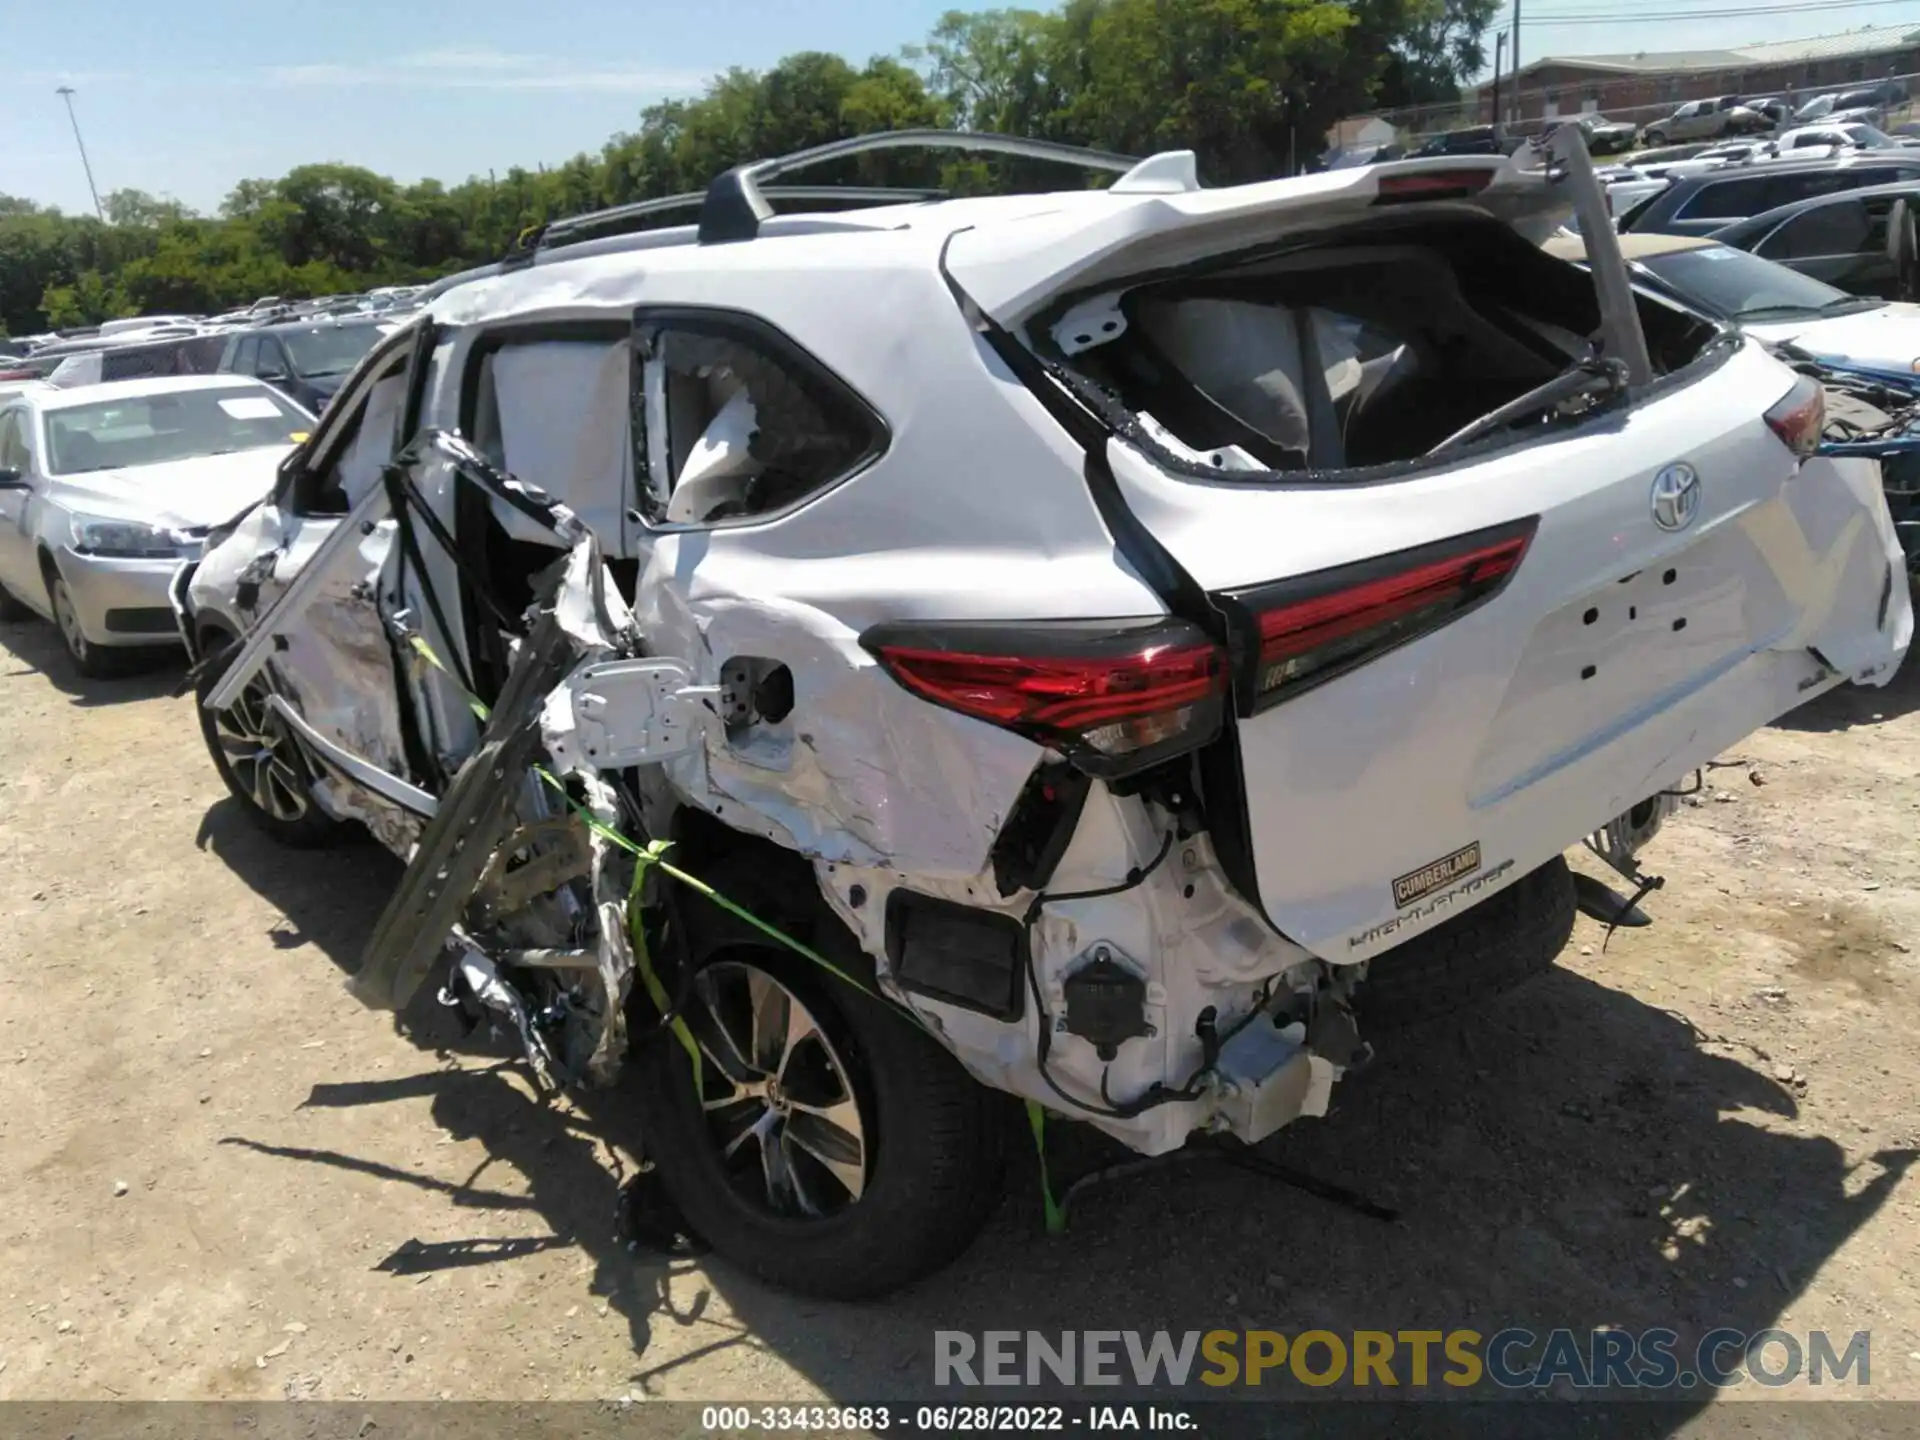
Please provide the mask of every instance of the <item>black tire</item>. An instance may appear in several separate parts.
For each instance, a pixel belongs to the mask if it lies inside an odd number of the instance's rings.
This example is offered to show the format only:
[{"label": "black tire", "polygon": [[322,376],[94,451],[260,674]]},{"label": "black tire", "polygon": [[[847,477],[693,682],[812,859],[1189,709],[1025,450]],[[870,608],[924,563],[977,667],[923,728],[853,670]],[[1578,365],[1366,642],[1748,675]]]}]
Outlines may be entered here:
[{"label": "black tire", "polygon": [[1658,148],[1664,145],[1667,137],[1663,132],[1656,130],[1649,130],[1642,135],[1641,139],[1644,148]]},{"label": "black tire", "polygon": [[[691,1062],[671,1031],[660,1029],[648,1007],[637,1005],[635,1052],[629,1074],[645,1147],[669,1196],[689,1226],[720,1255],[772,1285],[821,1298],[853,1301],[885,1294],[946,1266],[972,1242],[1000,1197],[1001,1136],[990,1094],[905,1014],[783,948],[775,948],[684,888],[675,899],[686,924],[686,959],[693,967],[743,962],[774,977],[811,1011],[849,1068],[870,1151],[864,1190],[858,1199],[819,1218],[781,1216],[729,1178],[702,1108]],[[816,899],[780,905],[754,882],[753,868],[727,865],[710,873],[716,890],[813,944],[851,975],[863,976],[855,943]]]},{"label": "black tire", "polygon": [[141,651],[96,645],[85,637],[64,580],[53,562],[43,557],[43,574],[56,629],[69,662],[78,675],[87,679],[109,679],[125,674],[138,662]]},{"label": "black tire", "polygon": [[[312,764],[293,744],[290,756],[299,755],[295,770],[305,811],[294,819],[269,812],[236,772],[222,742],[219,718],[203,704],[227,668],[216,661],[202,673],[196,684],[195,711],[205,745],[225,785],[255,826],[289,848],[314,849],[338,845],[352,837],[355,827],[326,815],[311,792]],[[235,642],[226,635],[211,631],[200,638],[204,654],[231,648]]]},{"label": "black tire", "polygon": [[1355,996],[1354,1008],[1365,1036],[1469,1011],[1550,969],[1572,934],[1576,898],[1571,873],[1564,858],[1558,857],[1484,902],[1374,959]]}]

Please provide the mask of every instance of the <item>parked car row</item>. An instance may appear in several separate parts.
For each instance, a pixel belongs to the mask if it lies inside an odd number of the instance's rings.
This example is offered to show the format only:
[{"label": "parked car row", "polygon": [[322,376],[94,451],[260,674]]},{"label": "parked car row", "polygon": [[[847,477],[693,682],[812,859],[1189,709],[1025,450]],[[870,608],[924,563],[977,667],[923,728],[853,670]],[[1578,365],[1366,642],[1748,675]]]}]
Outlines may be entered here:
[{"label": "parked car row", "polygon": [[398,323],[398,315],[356,311],[337,314],[318,312],[288,320],[275,308],[251,323],[168,323],[147,328],[105,330],[93,336],[58,340],[10,361],[0,361],[0,393],[38,382],[61,388],[157,376],[226,373],[252,376],[272,385],[318,413],[359,358]]},{"label": "parked car row", "polygon": [[176,634],[167,586],[182,557],[197,556],[211,527],[260,499],[282,457],[311,431],[316,417],[276,389],[236,375],[175,375],[70,386],[32,385],[0,398],[0,620],[20,620],[36,614],[54,621],[72,664],[84,676],[110,675],[128,653],[163,643]]}]

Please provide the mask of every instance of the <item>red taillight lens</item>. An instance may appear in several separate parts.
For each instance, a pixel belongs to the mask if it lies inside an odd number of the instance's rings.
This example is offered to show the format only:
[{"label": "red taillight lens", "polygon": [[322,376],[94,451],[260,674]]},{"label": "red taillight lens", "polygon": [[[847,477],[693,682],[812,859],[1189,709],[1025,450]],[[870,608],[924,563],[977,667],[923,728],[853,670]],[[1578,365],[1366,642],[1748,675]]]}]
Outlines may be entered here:
[{"label": "red taillight lens", "polygon": [[1815,453],[1821,441],[1825,426],[1825,391],[1818,381],[1803,375],[1785,398],[1765,414],[1766,423],[1788,448],[1803,461]]},{"label": "red taillight lens", "polygon": [[1537,526],[1537,517],[1363,562],[1221,597],[1239,621],[1243,706],[1250,714],[1340,675],[1453,621],[1500,591],[1520,563]]},{"label": "red taillight lens", "polygon": [[1492,168],[1477,168],[1384,175],[1379,178],[1376,204],[1402,203],[1416,201],[1467,197],[1478,193],[1490,184],[1495,173]]},{"label": "red taillight lens", "polygon": [[881,625],[863,635],[862,643],[901,685],[930,702],[1014,731],[1061,751],[1084,772],[1106,778],[1132,773],[1207,742],[1219,731],[1227,688],[1224,654],[1198,628],[1179,620],[1135,622],[981,623]]}]

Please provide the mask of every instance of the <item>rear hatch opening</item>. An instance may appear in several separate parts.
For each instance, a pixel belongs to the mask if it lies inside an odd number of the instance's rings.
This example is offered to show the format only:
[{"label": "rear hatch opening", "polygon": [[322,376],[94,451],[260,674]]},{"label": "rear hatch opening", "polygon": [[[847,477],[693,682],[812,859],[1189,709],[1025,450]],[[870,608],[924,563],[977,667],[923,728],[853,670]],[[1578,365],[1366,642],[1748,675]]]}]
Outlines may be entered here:
[{"label": "rear hatch opening", "polygon": [[[1506,223],[1455,204],[1428,205],[1378,213],[1365,222],[1289,238],[1263,254],[1064,301],[1041,313],[1027,328],[1032,347],[1119,432],[1175,472],[1210,473],[1220,478],[1363,479],[1491,451],[1564,431],[1627,398],[1621,375],[1604,363],[1601,308],[1589,273],[1546,254]],[[1710,323],[1647,297],[1636,297],[1655,383],[1700,361],[1725,332]]]},{"label": "rear hatch opening", "polygon": [[1887,654],[1877,601],[1888,568],[1868,493],[1854,494],[1809,452],[1818,391],[1733,331],[1633,290],[1615,246],[1588,225],[1595,260],[1587,272],[1538,249],[1574,203],[1587,221],[1605,208],[1576,145],[1563,183],[1510,166],[1375,171],[1172,196],[1104,218],[956,233],[946,251],[949,280],[995,350],[1088,450],[1087,478],[1128,557],[1155,581],[1168,612],[1220,647],[1224,721],[1196,761],[1213,841],[1234,886],[1285,937],[1335,964],[1363,961],[1491,895],[1680,781],[1687,772],[1840,677],[1819,654]]}]

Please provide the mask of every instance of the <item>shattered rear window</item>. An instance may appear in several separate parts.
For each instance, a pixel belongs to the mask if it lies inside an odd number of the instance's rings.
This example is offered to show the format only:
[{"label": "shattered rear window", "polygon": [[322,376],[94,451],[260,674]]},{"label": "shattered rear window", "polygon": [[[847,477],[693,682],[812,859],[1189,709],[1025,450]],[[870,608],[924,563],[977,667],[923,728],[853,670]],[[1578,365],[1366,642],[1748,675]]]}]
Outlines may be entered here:
[{"label": "shattered rear window", "polygon": [[839,380],[781,336],[746,317],[706,317],[642,321],[632,400],[635,423],[635,474],[646,478],[639,489],[645,517],[653,524],[698,525],[762,517],[782,511],[848,476],[884,448],[885,430],[877,416]]}]

